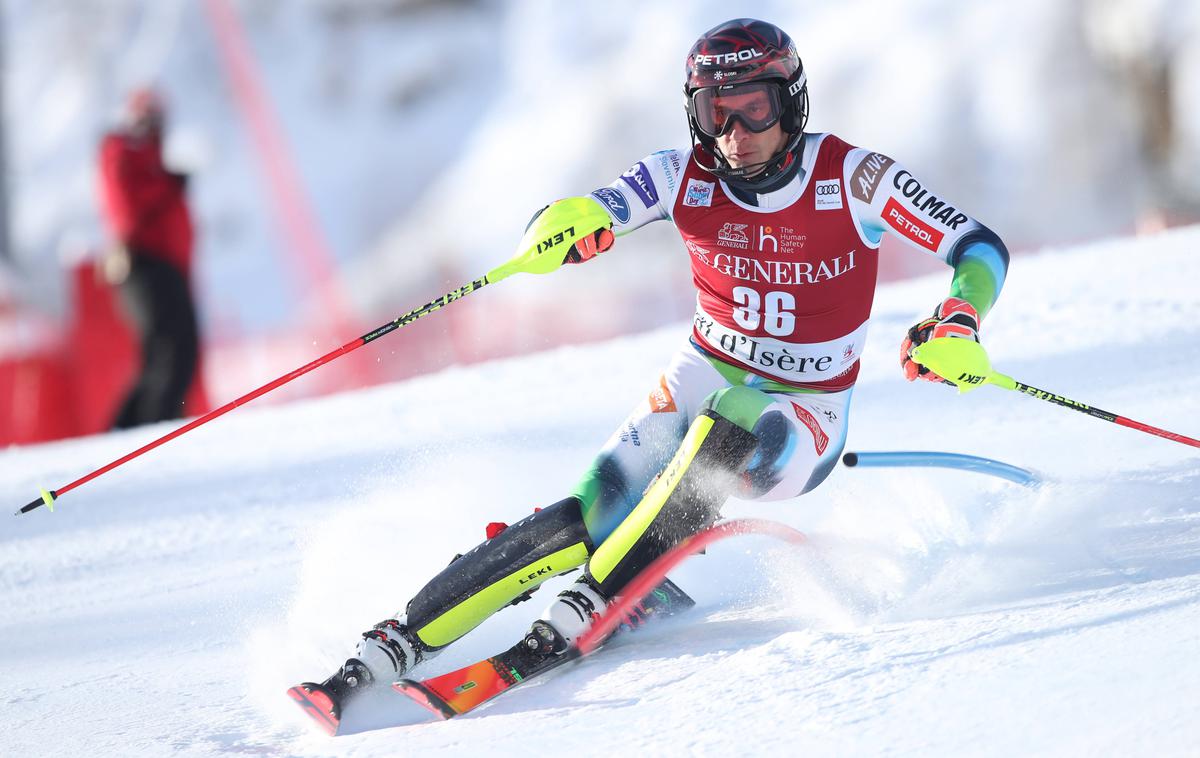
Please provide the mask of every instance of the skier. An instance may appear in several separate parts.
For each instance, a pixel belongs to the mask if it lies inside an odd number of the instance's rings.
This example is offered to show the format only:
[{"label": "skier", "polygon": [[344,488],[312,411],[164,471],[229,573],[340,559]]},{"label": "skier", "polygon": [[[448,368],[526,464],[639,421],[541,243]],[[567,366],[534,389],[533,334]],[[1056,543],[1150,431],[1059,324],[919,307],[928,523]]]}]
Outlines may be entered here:
[{"label": "skier", "polygon": [[669,219],[677,226],[690,259],[697,302],[692,332],[660,377],[609,440],[569,496],[509,526],[492,525],[487,540],[453,562],[414,596],[404,612],[365,633],[352,659],[320,687],[336,704],[378,682],[391,683],[505,606],[525,599],[545,580],[585,565],[582,576],[550,603],[527,637],[542,655],[561,654],[640,570],[679,542],[713,523],[728,496],[761,501],[793,498],[817,487],[833,469],[846,440],[849,407],[875,289],[879,244],[886,232],[954,267],[948,296],[902,338],[901,362],[905,378],[944,381],[910,359],[909,349],[937,336],[978,340],[979,321],[991,310],[1005,278],[1009,255],[998,236],[887,156],[853,146],[830,134],[804,132],[809,105],[805,72],[791,37],[770,23],[738,18],[709,30],[693,45],[686,62],[686,110],[693,143],[689,148],[657,152],[638,162],[606,188],[549,204],[533,217],[523,242],[564,263],[583,263],[610,249],[615,238],[655,221]]}]

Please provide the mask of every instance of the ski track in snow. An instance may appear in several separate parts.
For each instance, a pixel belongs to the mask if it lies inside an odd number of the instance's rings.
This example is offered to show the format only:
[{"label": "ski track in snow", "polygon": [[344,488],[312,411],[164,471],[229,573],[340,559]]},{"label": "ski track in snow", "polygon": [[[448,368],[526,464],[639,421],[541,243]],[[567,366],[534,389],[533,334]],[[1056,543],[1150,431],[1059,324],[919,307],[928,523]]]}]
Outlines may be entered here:
[{"label": "ski track in snow", "polygon": [[[1200,464],[1196,451],[990,387],[960,398],[946,387],[904,384],[893,362],[901,331],[943,294],[947,277],[940,275],[881,288],[855,402],[848,450],[928,449],[985,455],[1037,470],[1048,480],[1033,490],[967,473],[932,470],[837,470],[819,490],[789,504],[729,503],[725,515],[774,518],[806,531],[812,542],[798,551],[759,536],[728,539],[672,574],[700,603],[693,612],[620,639],[591,657],[452,723],[423,723],[424,711],[384,691],[346,725],[359,733],[331,740],[316,732],[283,694],[289,685],[327,675],[351,652],[358,633],[391,614],[455,554],[478,543],[488,520],[512,520],[561,496],[688,333],[686,325],[605,343],[472,367],[310,402],[244,408],[64,496],[56,510],[0,520],[0,755],[386,755],[485,750],[496,754],[645,752],[842,755],[1196,755],[1200,731]],[[1016,259],[1002,300],[982,332],[996,367],[1032,385],[1185,434],[1200,434],[1200,367],[1199,228]],[[0,490],[15,510],[43,486],[59,486],[165,432],[167,425],[0,452]],[[450,668],[511,645],[555,592],[552,585],[530,602],[505,610],[432,663],[426,673]]]}]

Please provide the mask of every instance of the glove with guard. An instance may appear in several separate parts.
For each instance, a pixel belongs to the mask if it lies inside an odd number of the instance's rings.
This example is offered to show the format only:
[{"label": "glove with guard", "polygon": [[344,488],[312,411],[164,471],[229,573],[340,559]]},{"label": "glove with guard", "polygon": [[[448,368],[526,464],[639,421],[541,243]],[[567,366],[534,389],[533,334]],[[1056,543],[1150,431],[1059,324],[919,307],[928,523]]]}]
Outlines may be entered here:
[{"label": "glove with guard", "polygon": [[979,343],[978,331],[980,319],[976,309],[966,300],[953,296],[947,298],[936,307],[932,317],[924,319],[910,328],[901,346],[901,365],[907,380],[912,381],[918,378],[928,381],[950,383],[942,377],[914,361],[911,356],[912,349],[935,338],[948,337],[969,339]]},{"label": "glove with guard", "polygon": [[[536,240],[544,240],[541,244],[574,240],[567,250],[561,262],[565,264],[578,264],[589,260],[612,247],[615,238],[611,230],[611,222],[599,204],[589,198],[569,198],[548,205],[536,212],[527,226],[526,237],[532,232]],[[586,228],[607,222],[591,233],[576,237],[576,227]],[[598,208],[603,215],[596,213]]]},{"label": "glove with guard", "polygon": [[555,271],[564,264],[586,262],[613,245],[612,219],[600,203],[589,197],[575,197],[556,201],[538,211],[530,221],[519,245],[517,255],[504,264],[488,272],[487,279],[493,283],[516,273],[546,274]]}]

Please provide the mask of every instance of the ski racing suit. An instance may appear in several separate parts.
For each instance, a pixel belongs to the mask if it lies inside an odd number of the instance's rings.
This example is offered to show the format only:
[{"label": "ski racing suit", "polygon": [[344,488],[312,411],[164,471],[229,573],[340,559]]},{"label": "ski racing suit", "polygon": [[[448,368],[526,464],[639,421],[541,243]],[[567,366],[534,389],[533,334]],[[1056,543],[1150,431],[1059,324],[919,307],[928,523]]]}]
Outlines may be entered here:
[{"label": "ski racing suit", "polygon": [[998,236],[885,155],[852,146],[830,134],[806,134],[798,150],[799,164],[789,182],[764,195],[737,188],[709,173],[693,154],[703,148],[660,151],[644,158],[608,186],[589,193],[607,211],[617,238],[656,220],[673,220],[689,257],[697,298],[691,335],[599,453],[570,496],[519,521],[451,563],[409,602],[405,623],[426,653],[448,645],[504,606],[524,598],[543,581],[587,563],[585,576],[604,598],[611,598],[656,556],[717,520],[721,505],[731,494],[750,500],[786,500],[813,489],[829,475],[846,441],[849,401],[859,369],[875,287],[880,242],[885,232],[954,267],[950,295],[967,300],[984,317],[994,304],[1006,275],[1008,254]]}]

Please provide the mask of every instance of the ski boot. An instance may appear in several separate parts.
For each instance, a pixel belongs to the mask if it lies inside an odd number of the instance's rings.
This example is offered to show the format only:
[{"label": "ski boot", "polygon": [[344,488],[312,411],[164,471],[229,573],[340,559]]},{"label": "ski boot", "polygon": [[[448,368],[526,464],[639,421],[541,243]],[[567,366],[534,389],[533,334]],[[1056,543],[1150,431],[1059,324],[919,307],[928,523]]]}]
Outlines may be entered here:
[{"label": "ski boot", "polygon": [[411,668],[426,658],[430,652],[401,621],[390,619],[376,625],[373,629],[363,634],[356,651],[356,657],[348,659],[338,671],[321,683],[306,682],[288,690],[289,696],[330,735],[336,735],[346,704],[381,681],[386,685],[400,678]]},{"label": "ski boot", "polygon": [[541,655],[562,654],[581,635],[589,629],[602,614],[609,601],[599,590],[593,580],[585,574],[558,595],[533,624],[525,639],[525,644],[530,652]]},{"label": "ski boot", "polygon": [[[561,593],[533,625],[524,640],[530,652],[542,655],[559,655],[567,651],[603,614],[611,601],[603,595],[592,578],[586,574]],[[695,605],[691,597],[667,578],[635,607],[613,633],[639,628],[650,617],[674,615]]]}]

